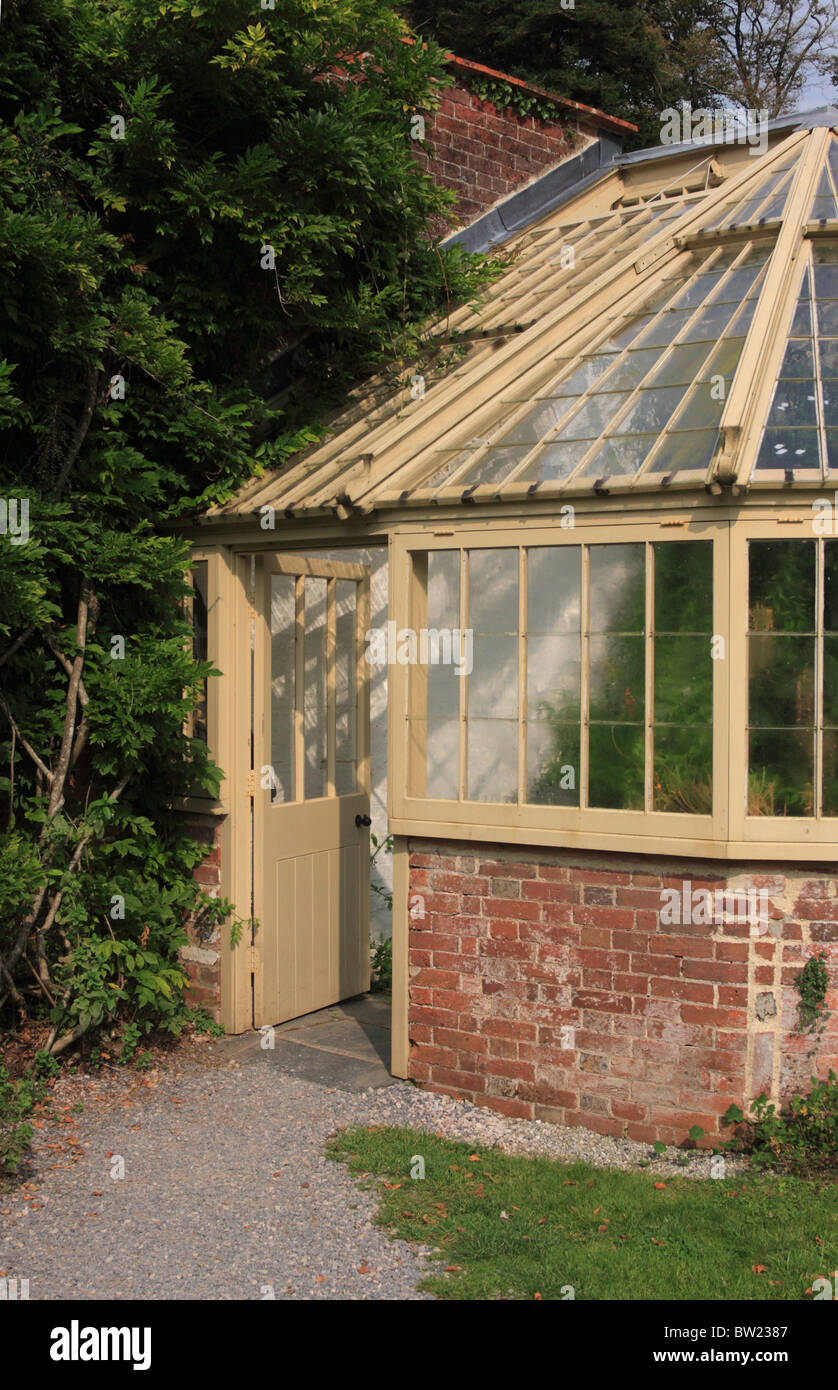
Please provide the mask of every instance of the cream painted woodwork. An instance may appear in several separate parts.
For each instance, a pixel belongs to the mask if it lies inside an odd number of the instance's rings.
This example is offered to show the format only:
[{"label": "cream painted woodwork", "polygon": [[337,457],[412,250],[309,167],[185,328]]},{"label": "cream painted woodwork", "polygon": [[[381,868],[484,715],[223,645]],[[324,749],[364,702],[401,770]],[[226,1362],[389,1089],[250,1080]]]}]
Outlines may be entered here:
[{"label": "cream painted woodwork", "polygon": [[[369,986],[369,738],[368,681],[364,637],[367,628],[369,571],[362,565],[270,554],[253,558],[253,752],[252,789],[254,867],[253,1020],[256,1027],[277,1024],[366,991]],[[339,740],[339,721],[355,730],[351,758]],[[283,611],[280,595],[290,591],[291,609]],[[287,766],[278,762],[277,748],[290,754]],[[341,617],[340,585],[346,611]]]}]

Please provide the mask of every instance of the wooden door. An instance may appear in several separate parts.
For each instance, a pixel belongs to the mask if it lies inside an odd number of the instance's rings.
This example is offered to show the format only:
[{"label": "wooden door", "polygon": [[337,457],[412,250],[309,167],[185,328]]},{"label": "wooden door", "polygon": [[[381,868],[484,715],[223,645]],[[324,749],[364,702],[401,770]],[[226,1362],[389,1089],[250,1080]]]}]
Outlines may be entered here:
[{"label": "wooden door", "polygon": [[253,677],[253,743],[254,915],[258,923],[254,940],[254,1025],[281,1023],[369,989],[369,689],[364,637],[369,623],[369,570],[361,565],[304,557],[279,555],[257,558]]}]

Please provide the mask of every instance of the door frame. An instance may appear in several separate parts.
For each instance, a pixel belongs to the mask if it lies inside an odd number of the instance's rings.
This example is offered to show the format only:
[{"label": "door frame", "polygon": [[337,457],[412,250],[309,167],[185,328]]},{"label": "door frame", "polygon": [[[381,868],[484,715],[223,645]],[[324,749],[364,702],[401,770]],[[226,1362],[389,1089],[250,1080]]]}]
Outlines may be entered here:
[{"label": "door frame", "polygon": [[[268,759],[270,703],[268,692],[270,683],[271,616],[268,609],[267,560],[273,560],[277,571],[299,578],[309,574],[321,578],[350,580],[357,583],[356,616],[356,646],[353,676],[356,692],[356,794],[365,798],[368,810],[371,788],[370,738],[370,669],[365,661],[363,637],[370,625],[370,571],[367,565],[335,559],[333,555],[317,556],[285,548],[281,550],[265,549],[247,558],[249,611],[252,627],[252,661],[246,664],[249,669],[250,713],[248,724],[253,733],[252,764],[248,770],[247,795],[251,849],[251,916],[261,924],[249,942],[252,991],[252,1026],[264,1026],[276,1021],[265,1017],[263,944],[266,940],[264,924],[272,904],[263,899],[267,825],[264,814],[258,815],[256,798],[263,794],[260,783],[261,768]],[[334,784],[334,615],[329,620],[326,651],[329,716],[328,742],[330,762],[328,781]],[[304,779],[304,756],[302,711],[297,703],[294,724],[295,785],[298,791]],[[302,693],[304,649],[298,586],[295,640],[297,694]],[[261,726],[256,725],[261,711]]]}]

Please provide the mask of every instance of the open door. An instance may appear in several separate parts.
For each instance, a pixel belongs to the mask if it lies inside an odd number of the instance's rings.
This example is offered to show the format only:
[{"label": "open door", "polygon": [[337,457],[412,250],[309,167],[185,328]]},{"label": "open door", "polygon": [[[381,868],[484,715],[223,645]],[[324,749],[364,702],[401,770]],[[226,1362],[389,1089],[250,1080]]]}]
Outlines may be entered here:
[{"label": "open door", "polygon": [[275,555],[258,557],[255,563],[253,670],[253,852],[254,915],[258,923],[254,939],[254,1026],[278,1024],[369,989],[369,794],[369,687],[364,638],[369,622],[369,570],[363,565],[316,558]]}]

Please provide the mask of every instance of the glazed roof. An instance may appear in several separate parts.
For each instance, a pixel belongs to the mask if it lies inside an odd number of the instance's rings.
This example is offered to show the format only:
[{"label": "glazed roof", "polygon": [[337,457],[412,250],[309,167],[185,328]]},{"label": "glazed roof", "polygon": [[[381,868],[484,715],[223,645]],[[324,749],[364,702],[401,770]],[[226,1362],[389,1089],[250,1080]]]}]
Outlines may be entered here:
[{"label": "glazed roof", "polygon": [[772,124],[764,154],[745,144],[696,142],[629,155],[570,189],[560,204],[504,243],[504,271],[475,304],[462,307],[428,331],[436,359],[418,383],[411,368],[398,383],[381,378],[360,389],[324,441],[280,470],[256,479],[206,518],[250,515],[267,505],[294,515],[333,512],[342,517],[382,509],[540,497],[699,487],[829,486],[838,473],[838,138],[831,127],[838,113],[830,110]]}]

